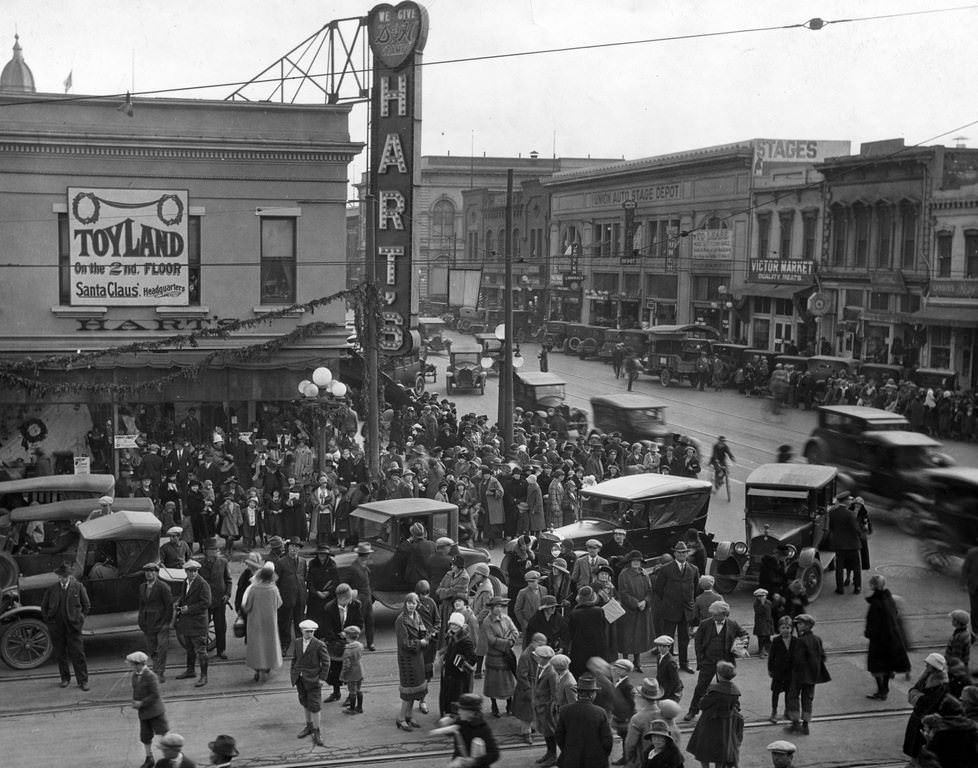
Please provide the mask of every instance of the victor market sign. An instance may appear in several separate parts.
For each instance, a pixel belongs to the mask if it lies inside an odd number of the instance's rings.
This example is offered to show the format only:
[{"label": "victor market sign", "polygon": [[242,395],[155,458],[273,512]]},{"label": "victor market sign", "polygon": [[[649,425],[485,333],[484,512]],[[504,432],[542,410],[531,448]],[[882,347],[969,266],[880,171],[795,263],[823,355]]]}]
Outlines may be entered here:
[{"label": "victor market sign", "polygon": [[187,190],[148,190],[67,188],[72,306],[185,306],[189,304],[188,196]]},{"label": "victor market sign", "polygon": [[814,274],[814,262],[810,260],[787,259],[783,260],[775,259],[750,259],[748,276],[750,280],[760,282],[809,282]]}]

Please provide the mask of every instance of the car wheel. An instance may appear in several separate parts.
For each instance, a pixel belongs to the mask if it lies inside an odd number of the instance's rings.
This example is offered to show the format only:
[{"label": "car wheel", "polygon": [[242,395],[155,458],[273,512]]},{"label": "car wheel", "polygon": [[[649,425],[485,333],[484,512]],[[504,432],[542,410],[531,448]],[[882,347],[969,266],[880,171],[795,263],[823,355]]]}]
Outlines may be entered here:
[{"label": "car wheel", "polygon": [[809,601],[813,601],[817,599],[820,594],[823,584],[823,570],[821,562],[817,560],[810,565],[798,571],[797,577],[802,583]]},{"label": "car wheel", "polygon": [[895,522],[898,528],[903,532],[912,536],[916,536],[921,532],[922,512],[920,508],[912,502],[908,501],[899,501],[891,510]]},{"label": "car wheel", "polygon": [[467,318],[463,318],[458,320],[457,326],[457,330],[463,333],[469,333],[471,329],[472,325],[471,321]]},{"label": "car wheel", "polygon": [[671,373],[669,369],[665,368],[660,371],[659,377],[660,383],[662,387],[669,387],[671,383]]},{"label": "car wheel", "polygon": [[949,576],[956,577],[961,574],[964,559],[955,553],[953,547],[944,541],[933,537],[929,537],[918,540],[918,551],[922,559],[928,567],[938,573]]},{"label": "car wheel", "polygon": [[14,621],[6,626],[0,636],[0,659],[11,668],[19,670],[27,670],[39,667],[46,663],[53,654],[53,644],[46,624],[37,618],[22,618]]},{"label": "car wheel", "polygon": [[579,351],[581,344],[581,339],[578,337],[572,337],[567,341],[566,350],[572,353],[576,353]]},{"label": "car wheel", "polygon": [[418,375],[415,380],[414,387],[414,392],[416,396],[420,396],[424,394],[425,388],[425,380],[423,375]]},{"label": "car wheel", "polygon": [[814,443],[806,446],[804,455],[806,460],[809,464],[825,464],[825,459],[824,450],[818,445]]}]

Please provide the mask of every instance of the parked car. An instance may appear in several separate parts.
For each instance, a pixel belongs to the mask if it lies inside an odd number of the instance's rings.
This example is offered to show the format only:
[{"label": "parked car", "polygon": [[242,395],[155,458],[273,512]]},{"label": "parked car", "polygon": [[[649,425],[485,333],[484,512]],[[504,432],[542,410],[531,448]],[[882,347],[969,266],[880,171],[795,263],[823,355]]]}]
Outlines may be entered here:
[{"label": "parked car", "polygon": [[660,399],[633,392],[621,392],[615,394],[591,397],[591,403],[595,429],[605,433],[619,432],[624,440],[631,442],[649,440],[665,445],[672,441],[672,433],[666,424],[665,411],[668,403]]},{"label": "parked car", "polygon": [[645,373],[659,377],[660,385],[667,387],[685,380],[694,381],[697,371],[697,363],[703,353],[710,354],[712,342],[719,340],[720,332],[712,327],[701,325],[662,325],[652,327],[649,331],[649,343],[645,365]]},{"label": "parked car", "polygon": [[473,346],[451,348],[449,365],[446,372],[446,394],[451,395],[454,391],[478,389],[480,394],[484,394],[487,375],[487,371],[482,365],[483,356],[480,348]]},{"label": "parked car", "polygon": [[458,308],[458,320],[456,326],[459,331],[463,333],[476,333],[483,332],[486,328],[490,327],[486,310],[463,306]]},{"label": "parked car", "polygon": [[[592,510],[577,522],[555,529],[552,533],[561,540],[572,540],[575,551],[583,552],[585,542],[593,537],[605,544],[611,542],[615,528],[624,528],[631,546],[643,553],[646,567],[657,567],[669,561],[673,547],[690,527],[705,533],[711,497],[711,482],[704,480],[651,473],[643,473],[611,479],[580,491],[585,503],[593,500]],[[712,535],[703,535],[708,557],[713,554]]]},{"label": "parked car", "polygon": [[[99,636],[138,632],[138,589],[145,579],[142,568],[146,563],[159,561],[159,548],[161,540],[161,521],[150,512],[117,511],[78,524],[79,540],[77,551],[67,554],[61,561],[70,563],[74,574],[85,586],[91,601],[91,611],[85,621],[85,634]],[[59,580],[52,570],[19,578],[16,584],[4,588],[0,594],[0,659],[11,668],[22,670],[33,669],[46,663],[52,655],[53,645],[40,608],[45,591]],[[117,575],[111,578],[91,579],[90,571],[100,555],[107,555],[117,568]],[[159,576],[177,595],[186,577],[184,570],[161,567]]]},{"label": "parked car", "polygon": [[941,452],[941,444],[927,435],[911,431],[889,430],[885,431],[869,431],[852,439],[857,453],[843,468],[841,482],[864,498],[868,510],[875,519],[889,519],[909,534],[918,534],[923,520],[923,511],[929,506],[933,493],[931,475],[934,470],[948,467],[953,464],[951,458]]},{"label": "parked car", "polygon": [[964,557],[969,549],[978,543],[978,468],[960,468],[933,469],[927,474],[931,485],[930,498],[919,514],[918,550],[923,561],[932,569],[959,578]]},{"label": "parked car", "polygon": [[958,372],[948,369],[926,368],[917,368],[911,373],[910,377],[911,381],[919,387],[945,391],[956,391],[958,388]]},{"label": "parked car", "polygon": [[552,350],[558,352],[563,352],[567,342],[567,329],[570,324],[565,321],[558,321],[548,320],[545,325],[546,329],[544,339],[544,343],[549,344]]},{"label": "parked car", "polygon": [[827,379],[836,377],[843,373],[847,375],[855,374],[860,362],[854,359],[828,356],[813,356],[808,359],[808,369],[816,383]]},{"label": "parked car", "polygon": [[498,373],[500,369],[500,362],[502,355],[503,343],[493,332],[482,332],[473,334],[476,344],[480,346],[482,358],[490,358],[493,362],[492,366],[486,369],[489,373],[494,372]]},{"label": "parked car", "polygon": [[907,369],[902,366],[876,363],[861,363],[859,367],[859,375],[864,376],[867,381],[875,381],[878,386],[883,386],[891,378],[897,383],[905,379],[907,375]]},{"label": "parked car", "polygon": [[810,600],[815,600],[821,591],[823,580],[822,548],[827,530],[827,511],[836,496],[838,473],[834,467],[779,463],[761,465],[750,473],[745,484],[745,540],[737,542],[718,542],[711,566],[711,574],[716,578],[715,587],[722,595],[731,592],[741,583],[757,584],[762,558],[776,555],[779,545],[787,546],[785,566],[788,580],[800,579]]},{"label": "parked car", "polygon": [[420,335],[422,348],[426,351],[420,356],[425,357],[427,352],[435,352],[450,351],[452,340],[444,336],[446,325],[445,321],[440,317],[424,317],[418,317],[417,328]]},{"label": "parked car", "polygon": [[[458,542],[458,509],[456,505],[423,498],[406,498],[370,502],[360,505],[350,515],[351,532],[362,542],[368,542],[375,548],[370,562],[372,586],[376,599],[388,608],[397,609],[402,608],[404,595],[414,590],[415,584],[405,580],[399,570],[396,554],[398,545],[408,539],[410,526],[417,521],[424,525],[427,537],[433,541],[440,537],[448,537]],[[458,547],[467,569],[479,562],[489,564],[494,590],[497,595],[505,594],[506,579],[498,566],[491,564],[489,551],[480,548]],[[334,556],[340,581],[349,578],[351,566],[358,556],[350,551]]]},{"label": "parked car", "polygon": [[859,450],[856,439],[866,431],[909,430],[909,422],[901,415],[885,410],[862,406],[832,405],[817,407],[817,424],[805,445],[802,454],[809,463],[848,466],[859,460]]},{"label": "parked car", "polygon": [[570,408],[565,404],[566,392],[566,382],[556,374],[547,372],[526,372],[520,371],[513,374],[514,405],[530,411],[546,411],[550,408],[557,409],[566,408],[565,418],[567,419],[569,430],[574,430],[583,435],[588,429],[588,416],[583,410]]}]

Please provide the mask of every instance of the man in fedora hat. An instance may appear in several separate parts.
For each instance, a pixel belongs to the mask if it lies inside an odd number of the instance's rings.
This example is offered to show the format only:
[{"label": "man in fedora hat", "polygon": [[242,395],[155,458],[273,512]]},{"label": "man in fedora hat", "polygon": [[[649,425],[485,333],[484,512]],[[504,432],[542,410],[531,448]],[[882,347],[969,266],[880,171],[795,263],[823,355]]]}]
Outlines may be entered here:
[{"label": "man in fedora hat", "polygon": [[[299,556],[302,541],[297,537],[293,537],[284,542],[285,553],[274,559],[278,579],[277,586],[282,599],[282,605],[279,609],[277,618],[281,648],[285,650],[291,647],[292,641],[299,633],[298,626],[305,612],[307,573],[308,566],[305,560]],[[273,559],[270,555],[269,560]]]},{"label": "man in fedora hat", "polygon": [[599,687],[592,674],[584,674],[578,681],[577,702],[563,707],[559,713],[555,730],[555,741],[561,752],[558,764],[563,768],[607,768],[613,744],[612,735],[607,716],[604,710],[593,703]]},{"label": "man in fedora hat", "polygon": [[576,599],[577,604],[569,614],[567,631],[572,673],[578,676],[586,672],[588,660],[593,657],[607,658],[609,654],[609,637],[608,624],[603,610],[597,606],[598,599],[594,590],[589,585],[579,588]]},{"label": "man in fedora hat", "polygon": [[145,581],[139,586],[138,605],[138,625],[142,633],[153,664],[154,671],[161,683],[165,682],[165,673],[168,650],[169,636],[173,615],[173,600],[172,591],[169,585],[159,580],[159,565],[155,563],[148,563],[143,566]]},{"label": "man in fedora hat", "polygon": [[307,619],[299,624],[301,637],[295,639],[292,648],[292,660],[290,668],[290,677],[292,685],[296,688],[299,702],[305,713],[305,726],[296,737],[300,739],[312,735],[315,746],[324,746],[321,736],[322,681],[326,679],[329,672],[330,660],[326,645],[314,635],[320,626],[314,621]]},{"label": "man in fedora hat", "polygon": [[730,618],[730,605],[723,601],[717,601],[708,608],[709,620],[705,621],[697,628],[694,638],[694,649],[696,654],[698,673],[697,681],[687,713],[683,720],[690,723],[698,714],[700,701],[709,688],[715,677],[718,667],[722,662],[735,666],[736,660],[733,648],[736,641],[746,643],[749,635],[737,622]]},{"label": "man in fedora hat", "polygon": [[128,655],[126,659],[130,667],[130,679],[132,690],[132,708],[137,709],[139,722],[139,739],[144,747],[146,758],[141,768],[152,768],[155,763],[152,751],[153,735],[162,736],[169,731],[164,705],[161,697],[158,678],[147,666],[149,658],[145,653],[138,651]]},{"label": "man in fedora hat", "polygon": [[207,654],[207,634],[210,622],[211,593],[208,583],[199,575],[200,563],[190,559],[183,566],[187,576],[181,595],[177,602],[176,609],[177,616],[175,628],[178,635],[184,638],[182,643],[186,649],[186,670],[175,679],[188,679],[196,677],[195,662],[200,663],[200,676],[194,687],[201,687],[207,684],[208,659]]},{"label": "man in fedora hat", "polygon": [[179,766],[179,768],[197,768],[196,763],[183,754],[182,750],[185,744],[184,738],[178,733],[171,731],[160,738],[159,743],[163,757],[156,761],[155,768],[173,768],[173,766]]},{"label": "man in fedora hat", "polygon": [[59,580],[44,593],[41,605],[42,616],[49,630],[60,675],[60,687],[66,688],[70,683],[69,661],[73,667],[78,685],[84,692],[89,690],[87,665],[82,637],[82,629],[86,618],[92,607],[85,587],[72,576],[70,567],[64,562],[54,570]]},{"label": "man in fedora hat", "polygon": [[412,585],[421,580],[429,580],[430,570],[429,563],[436,551],[434,542],[426,538],[426,529],[421,522],[415,521],[409,526],[409,537],[398,545],[393,559],[394,573],[401,581]]},{"label": "man in fedora hat", "polygon": [[[462,693],[456,704],[456,714],[439,721],[441,728],[437,728],[431,733],[451,733],[454,737],[454,750],[451,765],[466,766],[491,766],[499,760],[500,754],[495,738],[490,727],[483,717],[484,696],[476,693]],[[484,746],[482,757],[473,754],[473,742],[478,738]]]},{"label": "man in fedora hat", "polygon": [[220,553],[219,543],[217,537],[210,537],[204,544],[205,557],[201,565],[200,575],[209,585],[211,592],[211,614],[214,628],[217,658],[226,660],[227,632],[226,609],[231,594],[232,584],[228,562]]},{"label": "man in fedora hat", "polygon": [[523,644],[524,650],[529,644],[529,638],[538,633],[548,638],[548,643],[557,652],[562,651],[566,644],[566,621],[557,610],[558,606],[557,600],[553,595],[545,594],[540,599],[539,607],[534,615],[529,619],[524,630],[524,640]]},{"label": "man in fedora hat", "polygon": [[374,641],[374,622],[373,607],[374,597],[371,578],[370,560],[374,550],[369,542],[359,542],[355,549],[356,559],[351,563],[348,581],[351,588],[355,590],[361,605],[365,645],[365,650],[371,652],[375,650]]},{"label": "man in fedora hat", "polygon": [[210,761],[212,765],[222,768],[230,768],[233,758],[239,755],[236,745],[236,740],[229,735],[221,734],[216,737],[215,740],[209,743],[208,747],[211,753],[210,757]]},{"label": "man in fedora hat", "polygon": [[653,590],[660,600],[658,608],[659,628],[664,634],[671,636],[677,640],[680,669],[688,673],[692,673],[688,660],[689,631],[688,624],[694,617],[694,594],[700,575],[697,567],[687,562],[689,549],[684,541],[679,541],[673,548],[673,561],[659,569]]},{"label": "man in fedora hat", "polygon": [[[336,588],[339,583],[336,564],[329,547],[324,543],[317,547],[314,558],[308,563],[305,587],[307,595],[306,608],[306,618],[310,619],[322,627],[325,623],[325,607],[334,597]],[[317,636],[322,640],[321,630],[317,629]]]},{"label": "man in fedora hat", "polygon": [[629,721],[627,732],[623,742],[623,754],[621,758],[611,764],[616,765],[644,766],[643,737],[652,722],[662,717],[659,703],[663,698],[663,692],[656,680],[649,678],[644,678],[638,692],[639,696],[648,703],[633,715]]}]

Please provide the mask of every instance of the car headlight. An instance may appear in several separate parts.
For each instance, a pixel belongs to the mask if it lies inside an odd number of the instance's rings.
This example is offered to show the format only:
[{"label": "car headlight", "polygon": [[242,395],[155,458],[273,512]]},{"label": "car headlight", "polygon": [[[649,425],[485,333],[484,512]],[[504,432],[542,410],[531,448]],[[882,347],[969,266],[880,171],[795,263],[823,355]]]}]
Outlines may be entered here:
[{"label": "car headlight", "polygon": [[792,559],[796,557],[798,550],[796,546],[788,544],[786,554],[788,559]]},{"label": "car headlight", "polygon": [[736,542],[733,546],[733,550],[734,554],[738,556],[742,556],[746,555],[748,551],[748,547],[746,543],[742,542]]}]

